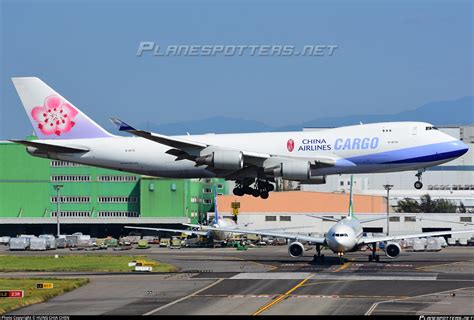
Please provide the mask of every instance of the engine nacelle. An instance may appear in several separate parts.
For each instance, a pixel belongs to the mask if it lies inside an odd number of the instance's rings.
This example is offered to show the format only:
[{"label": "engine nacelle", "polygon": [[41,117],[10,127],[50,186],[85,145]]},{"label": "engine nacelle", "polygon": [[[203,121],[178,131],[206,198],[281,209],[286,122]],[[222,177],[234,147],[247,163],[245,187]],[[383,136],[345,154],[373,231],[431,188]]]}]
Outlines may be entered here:
[{"label": "engine nacelle", "polygon": [[326,176],[310,176],[312,177],[308,180],[300,180],[300,183],[303,184],[325,184],[326,182]]},{"label": "engine nacelle", "polygon": [[197,157],[195,161],[199,165],[207,165],[217,169],[230,170],[238,170],[243,168],[244,161],[243,160],[243,154],[241,151],[227,150],[219,150],[203,156]]},{"label": "engine nacelle", "polygon": [[293,242],[288,246],[288,254],[293,258],[299,258],[303,256],[305,249],[303,245],[299,242],[295,242],[297,241]]},{"label": "engine nacelle", "polygon": [[310,162],[306,161],[287,161],[275,166],[265,168],[264,173],[269,176],[276,177],[281,177],[287,180],[311,180],[311,175]]},{"label": "engine nacelle", "polygon": [[389,242],[385,247],[385,252],[387,256],[387,257],[392,259],[396,258],[400,255],[401,251],[401,248],[399,244],[394,242]]}]

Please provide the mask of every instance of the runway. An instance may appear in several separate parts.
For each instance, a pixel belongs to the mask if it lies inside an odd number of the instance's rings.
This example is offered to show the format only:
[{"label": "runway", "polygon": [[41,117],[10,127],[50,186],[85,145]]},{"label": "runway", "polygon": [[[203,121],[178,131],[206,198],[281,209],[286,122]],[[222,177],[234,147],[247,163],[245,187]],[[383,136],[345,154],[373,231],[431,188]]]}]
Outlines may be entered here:
[{"label": "runway", "polygon": [[[11,314],[57,314],[72,315],[77,314],[202,315],[225,314],[248,315],[304,315],[401,314],[437,315],[450,314],[474,314],[474,247],[450,247],[438,252],[403,252],[398,259],[392,260],[381,256],[380,263],[368,263],[366,252],[346,255],[347,262],[341,266],[337,258],[326,251],[327,258],[321,263],[312,263],[310,256],[295,260],[287,256],[286,247],[267,247],[238,251],[232,248],[214,249],[192,248],[176,250],[157,248],[141,251],[133,250],[121,254],[144,254],[159,261],[174,264],[180,268],[180,272],[164,274],[110,273],[2,273],[0,277],[86,277],[90,279],[90,284],[43,303],[17,310]],[[63,254],[79,254],[65,250]],[[118,254],[109,250],[108,254]]]}]

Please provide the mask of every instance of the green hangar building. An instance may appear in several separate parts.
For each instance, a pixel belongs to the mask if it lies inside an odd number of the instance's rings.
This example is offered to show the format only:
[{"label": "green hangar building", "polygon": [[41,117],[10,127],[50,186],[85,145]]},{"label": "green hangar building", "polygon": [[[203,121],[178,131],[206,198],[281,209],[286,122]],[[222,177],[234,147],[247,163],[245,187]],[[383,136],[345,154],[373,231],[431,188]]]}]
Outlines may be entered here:
[{"label": "green hangar building", "polygon": [[0,235],[35,234],[46,233],[55,234],[58,205],[58,200],[56,186],[60,186],[59,218],[62,234],[77,232],[99,236],[126,234],[130,231],[122,228],[127,225],[174,227],[181,223],[197,223],[205,220],[208,211],[213,211],[214,205],[213,190],[215,186],[218,194],[228,194],[227,185],[223,179],[164,179],[87,166],[68,162],[34,157],[27,153],[24,146],[2,140],[0,144]]}]

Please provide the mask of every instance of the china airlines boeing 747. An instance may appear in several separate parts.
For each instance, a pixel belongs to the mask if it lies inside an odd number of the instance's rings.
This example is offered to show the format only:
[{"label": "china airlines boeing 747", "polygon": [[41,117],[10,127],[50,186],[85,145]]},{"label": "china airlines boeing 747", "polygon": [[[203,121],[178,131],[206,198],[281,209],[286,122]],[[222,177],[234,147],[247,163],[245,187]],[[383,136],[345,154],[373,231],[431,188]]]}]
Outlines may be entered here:
[{"label": "china airlines boeing 747", "polygon": [[251,194],[265,199],[273,188],[272,183],[276,177],[299,181],[303,184],[324,184],[327,175],[340,174],[375,173],[411,170],[418,170],[415,188],[422,189],[421,174],[425,168],[453,160],[467,152],[468,148],[463,142],[439,131],[432,124],[420,122],[388,122],[349,126],[312,132],[288,132],[168,136],[137,129],[116,118],[111,119],[120,131],[126,132],[139,138],[118,136],[109,133],[80,110],[37,77],[12,78],[12,80],[39,140],[10,140],[26,146],[30,155],[153,176],[179,178],[197,178],[218,177],[236,181],[237,187],[232,191],[237,195]]}]

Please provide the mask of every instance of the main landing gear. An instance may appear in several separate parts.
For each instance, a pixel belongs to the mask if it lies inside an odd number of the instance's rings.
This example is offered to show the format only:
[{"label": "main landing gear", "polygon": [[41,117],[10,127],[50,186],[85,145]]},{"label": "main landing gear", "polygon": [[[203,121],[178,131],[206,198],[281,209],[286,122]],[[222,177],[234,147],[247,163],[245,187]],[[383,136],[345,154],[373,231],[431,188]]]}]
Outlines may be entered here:
[{"label": "main landing gear", "polygon": [[[237,181],[237,186],[233,190],[234,195],[241,196],[245,194],[252,195],[255,197],[259,197],[259,196],[263,199],[267,199],[270,192],[274,190],[274,186],[269,181],[265,180],[255,179],[257,180],[251,179],[246,179],[241,181]],[[251,184],[254,184],[254,188],[250,187]]]},{"label": "main landing gear", "polygon": [[419,172],[415,175],[417,178],[419,180],[414,183],[414,187],[419,190],[420,189],[423,187],[423,183],[421,182],[422,178],[422,175],[423,171],[417,171]]},{"label": "main landing gear", "polygon": [[374,243],[372,245],[372,252],[368,259],[369,259],[369,262],[376,261],[374,262],[379,262],[379,256],[380,255],[376,254],[377,245],[378,244]]},{"label": "main landing gear", "polygon": [[324,261],[325,256],[323,255],[325,254],[321,254],[321,245],[316,245],[316,249],[317,253],[318,254],[314,255],[313,260],[315,262],[319,261],[317,260]]}]

